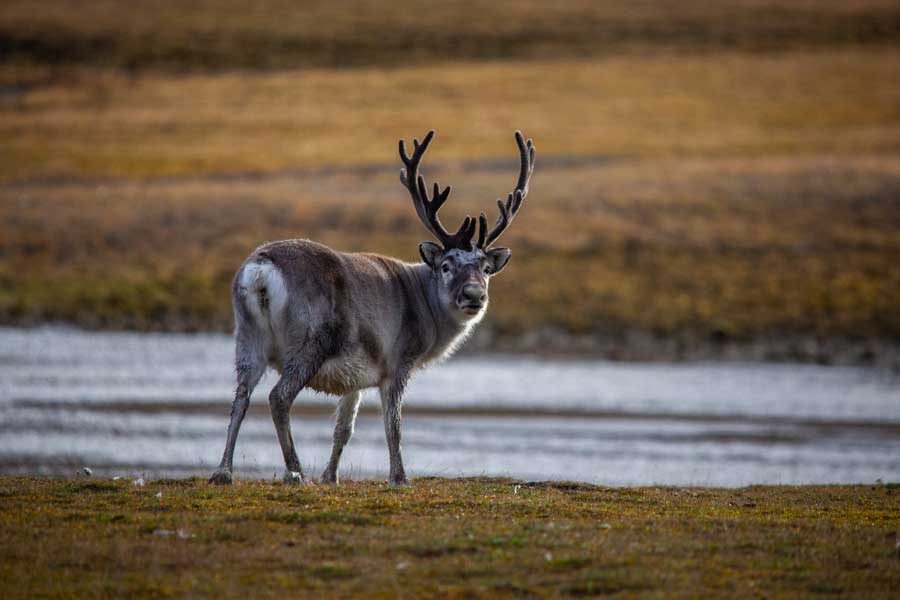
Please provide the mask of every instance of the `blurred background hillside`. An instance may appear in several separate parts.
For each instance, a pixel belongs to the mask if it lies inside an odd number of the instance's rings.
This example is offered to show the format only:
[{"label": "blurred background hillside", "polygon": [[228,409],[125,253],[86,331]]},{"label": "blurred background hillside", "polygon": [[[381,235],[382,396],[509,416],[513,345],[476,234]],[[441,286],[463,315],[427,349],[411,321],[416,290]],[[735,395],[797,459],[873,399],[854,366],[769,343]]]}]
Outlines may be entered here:
[{"label": "blurred background hillside", "polygon": [[527,206],[503,241],[515,250],[510,268],[492,284],[492,309],[474,348],[594,353],[617,358],[684,358],[730,355],[829,362],[869,362],[900,353],[900,4],[886,0],[763,0],[600,2],[379,2],[85,1],[5,1],[0,9],[0,324],[24,325],[62,321],[92,328],[198,331],[231,328],[229,281],[243,257],[264,240],[307,236],[339,249],[377,251],[414,261],[424,233],[398,180],[397,140],[438,130],[424,167],[427,178],[455,186],[443,213],[448,223],[493,206],[515,183],[517,158],[512,132],[518,128],[535,139],[539,154]]}]

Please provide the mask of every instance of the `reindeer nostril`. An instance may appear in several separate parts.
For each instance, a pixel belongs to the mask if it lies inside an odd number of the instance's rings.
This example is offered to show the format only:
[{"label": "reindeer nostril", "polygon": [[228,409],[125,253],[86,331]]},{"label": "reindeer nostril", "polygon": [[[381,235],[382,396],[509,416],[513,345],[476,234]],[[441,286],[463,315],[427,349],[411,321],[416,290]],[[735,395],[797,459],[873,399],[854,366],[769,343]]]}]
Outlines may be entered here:
[{"label": "reindeer nostril", "polygon": [[483,302],[486,296],[484,288],[478,285],[472,284],[468,284],[463,287],[462,291],[462,295],[464,299],[470,302]]}]

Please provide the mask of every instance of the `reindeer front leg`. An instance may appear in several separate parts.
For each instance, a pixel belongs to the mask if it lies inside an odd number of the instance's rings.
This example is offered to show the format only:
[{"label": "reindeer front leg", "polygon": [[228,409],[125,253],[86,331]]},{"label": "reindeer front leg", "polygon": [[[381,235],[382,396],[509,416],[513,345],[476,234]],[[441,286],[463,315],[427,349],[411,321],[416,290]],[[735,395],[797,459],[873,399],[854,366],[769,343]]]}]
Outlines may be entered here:
[{"label": "reindeer front leg", "polygon": [[358,390],[341,397],[336,412],[336,422],[334,431],[332,452],[330,460],[321,477],[323,483],[332,483],[336,484],[339,482],[338,467],[344,447],[353,434],[361,398],[361,394]]},{"label": "reindeer front leg", "polygon": [[390,461],[390,468],[389,483],[393,486],[404,486],[408,484],[403,465],[401,450],[401,427],[402,417],[401,413],[402,395],[407,378],[405,372],[392,379],[383,382],[380,387],[385,431]]}]

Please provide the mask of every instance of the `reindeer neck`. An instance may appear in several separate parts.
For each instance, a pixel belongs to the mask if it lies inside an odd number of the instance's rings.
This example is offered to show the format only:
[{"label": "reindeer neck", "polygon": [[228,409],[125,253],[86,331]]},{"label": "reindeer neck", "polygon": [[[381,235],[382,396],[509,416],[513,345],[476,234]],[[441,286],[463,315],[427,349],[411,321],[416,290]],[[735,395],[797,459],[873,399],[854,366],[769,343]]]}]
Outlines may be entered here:
[{"label": "reindeer neck", "polygon": [[455,319],[448,309],[440,303],[438,292],[438,283],[434,278],[432,270],[423,262],[410,267],[412,278],[416,283],[422,301],[416,312],[423,331],[430,331],[429,342],[420,362],[428,362],[441,358],[448,357],[464,339],[475,323],[461,323]]}]

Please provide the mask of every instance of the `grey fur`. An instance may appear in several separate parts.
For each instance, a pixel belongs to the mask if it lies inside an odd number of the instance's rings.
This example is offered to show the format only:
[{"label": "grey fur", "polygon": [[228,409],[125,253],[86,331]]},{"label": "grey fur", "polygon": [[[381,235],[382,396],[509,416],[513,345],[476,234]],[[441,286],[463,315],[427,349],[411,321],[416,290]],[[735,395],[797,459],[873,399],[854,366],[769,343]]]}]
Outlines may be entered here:
[{"label": "grey fur", "polygon": [[361,398],[361,394],[358,390],[345,395],[339,401],[336,413],[336,422],[333,440],[333,448],[330,460],[322,476],[322,483],[338,483],[338,468],[341,455],[344,447],[351,437],[354,431],[356,418]]},{"label": "grey fur", "polygon": [[235,321],[237,387],[222,462],[209,482],[231,484],[235,443],[253,390],[268,366],[281,374],[269,397],[272,417],[285,462],[287,483],[304,480],[290,427],[290,409],[299,391],[305,387],[342,397],[337,408],[332,456],[322,475],[322,481],[337,483],[340,457],[353,432],[362,389],[379,387],[390,462],[390,482],[394,485],[407,484],[401,451],[402,394],[410,376],[419,368],[450,355],[482,317],[487,307],[489,278],[504,268],[511,254],[507,248],[446,248],[425,241],[420,247],[424,263],[411,264],[380,255],[341,253],[309,240],[285,240],[262,245],[243,262],[234,279],[232,293]]}]

